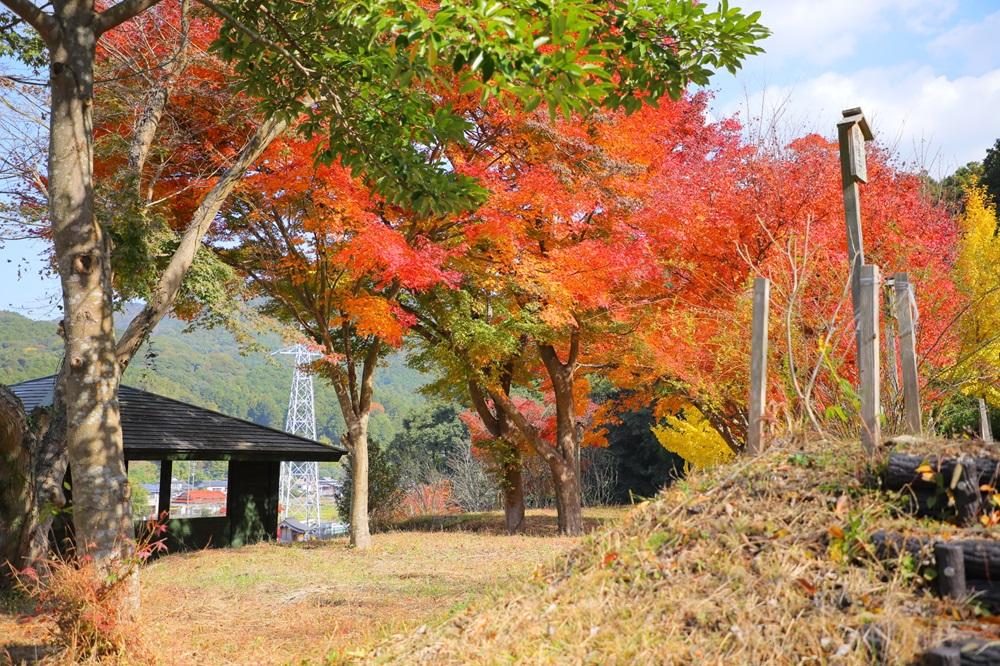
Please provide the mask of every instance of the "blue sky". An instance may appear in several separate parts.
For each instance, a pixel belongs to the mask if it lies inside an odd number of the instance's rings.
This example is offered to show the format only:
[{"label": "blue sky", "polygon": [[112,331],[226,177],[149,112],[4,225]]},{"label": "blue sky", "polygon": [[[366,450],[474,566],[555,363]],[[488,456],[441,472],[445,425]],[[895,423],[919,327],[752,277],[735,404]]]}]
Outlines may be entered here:
[{"label": "blue sky", "polygon": [[767,53],[752,59],[735,77],[725,73],[717,76],[714,115],[764,116],[767,120],[779,112],[781,129],[791,135],[813,130],[832,137],[841,109],[862,106],[879,140],[893,148],[901,159],[937,175],[945,175],[970,160],[980,160],[1000,133],[1000,0],[745,0],[741,6],[762,11],[762,20],[774,33],[764,44]]},{"label": "blue sky", "polygon": [[[764,43],[768,53],[751,59],[738,75],[720,74],[712,84],[716,94],[712,110],[714,118],[737,114],[745,121],[778,119],[779,130],[789,137],[813,130],[831,137],[841,109],[860,105],[870,120],[878,140],[892,147],[901,159],[940,176],[971,160],[979,160],[1000,135],[1000,0],[744,0],[742,7],[763,11],[762,21],[775,33]],[[0,248],[0,309],[11,309],[35,318],[58,317],[58,280],[45,276],[40,255],[45,248],[36,242],[14,241]]]}]

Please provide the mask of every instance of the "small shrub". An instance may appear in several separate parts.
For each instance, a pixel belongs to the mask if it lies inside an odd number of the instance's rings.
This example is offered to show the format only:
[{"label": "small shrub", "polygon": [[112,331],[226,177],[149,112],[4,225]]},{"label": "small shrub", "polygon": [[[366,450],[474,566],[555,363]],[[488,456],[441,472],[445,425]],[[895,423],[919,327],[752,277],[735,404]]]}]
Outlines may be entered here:
[{"label": "small shrub", "polygon": [[408,518],[419,516],[451,514],[458,513],[460,509],[454,502],[452,491],[452,482],[446,479],[442,479],[435,482],[415,485],[405,492],[401,504],[400,511],[403,517]]},{"label": "small shrub", "polygon": [[151,554],[165,549],[165,522],[153,520],[149,522],[136,544],[122,549],[132,554],[100,567],[90,556],[77,557],[73,551],[55,556],[40,563],[39,567],[12,571],[17,588],[32,603],[36,617],[51,621],[57,628],[53,641],[56,661],[67,663],[128,656],[133,661],[142,660],[144,650],[139,638],[140,634],[130,613],[131,598],[136,592],[138,570]]}]

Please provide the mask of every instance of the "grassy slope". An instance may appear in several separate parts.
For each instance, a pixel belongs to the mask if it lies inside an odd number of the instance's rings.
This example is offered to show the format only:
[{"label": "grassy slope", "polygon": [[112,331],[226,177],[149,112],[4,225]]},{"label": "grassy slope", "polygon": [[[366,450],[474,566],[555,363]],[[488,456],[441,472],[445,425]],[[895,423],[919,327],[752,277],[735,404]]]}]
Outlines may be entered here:
[{"label": "grassy slope", "polygon": [[438,664],[458,663],[733,664],[794,663],[871,663],[873,651],[883,650],[884,663],[907,663],[928,646],[959,631],[995,633],[995,624],[974,622],[974,607],[941,601],[926,593],[925,582],[903,563],[880,564],[864,541],[877,528],[924,533],[991,535],[983,528],[963,529],[901,515],[898,498],[870,490],[861,482],[868,472],[856,443],[813,443],[800,450],[772,450],[763,456],[693,476],[627,516],[616,528],[590,538],[561,561],[508,595],[485,600],[423,633],[395,636],[359,661]]}]

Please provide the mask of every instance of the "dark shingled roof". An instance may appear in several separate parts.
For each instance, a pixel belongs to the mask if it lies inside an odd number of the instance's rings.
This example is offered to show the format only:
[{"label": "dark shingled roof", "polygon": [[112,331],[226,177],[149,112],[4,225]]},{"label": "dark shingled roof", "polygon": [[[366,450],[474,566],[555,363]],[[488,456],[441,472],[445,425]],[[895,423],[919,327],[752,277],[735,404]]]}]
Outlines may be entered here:
[{"label": "dark shingled roof", "polygon": [[[338,461],[346,451],[340,446],[332,446],[138,389],[123,385],[118,389],[126,459],[135,460],[186,459],[227,460]],[[37,407],[52,404],[55,375],[17,383],[9,387],[21,400],[28,412]]]}]

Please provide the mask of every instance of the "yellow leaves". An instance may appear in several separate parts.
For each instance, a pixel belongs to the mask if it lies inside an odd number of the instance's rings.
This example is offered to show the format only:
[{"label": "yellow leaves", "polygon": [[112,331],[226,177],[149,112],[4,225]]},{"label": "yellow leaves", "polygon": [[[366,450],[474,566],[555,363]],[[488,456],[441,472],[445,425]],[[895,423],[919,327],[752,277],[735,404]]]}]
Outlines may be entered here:
[{"label": "yellow leaves", "polygon": [[710,467],[733,459],[735,454],[718,432],[708,423],[703,414],[692,405],[686,404],[676,415],[670,414],[665,415],[663,424],[655,426],[651,429],[658,442],[668,450],[681,456],[687,463],[697,468]]},{"label": "yellow leaves", "polygon": [[915,471],[920,475],[922,480],[929,482],[934,480],[935,475],[935,471],[928,462],[924,462],[917,467]]},{"label": "yellow leaves", "polygon": [[956,285],[969,301],[969,309],[958,322],[963,361],[957,371],[964,382],[963,389],[966,394],[984,398],[993,405],[1000,405],[1000,340],[994,333],[1000,329],[1000,238],[994,235],[997,222],[995,205],[990,201],[984,187],[974,186],[967,189],[966,210],[959,220],[961,235],[955,267]]}]

